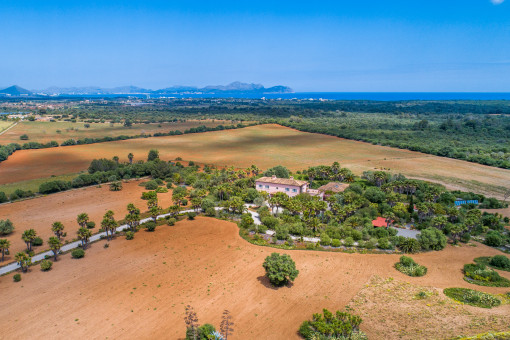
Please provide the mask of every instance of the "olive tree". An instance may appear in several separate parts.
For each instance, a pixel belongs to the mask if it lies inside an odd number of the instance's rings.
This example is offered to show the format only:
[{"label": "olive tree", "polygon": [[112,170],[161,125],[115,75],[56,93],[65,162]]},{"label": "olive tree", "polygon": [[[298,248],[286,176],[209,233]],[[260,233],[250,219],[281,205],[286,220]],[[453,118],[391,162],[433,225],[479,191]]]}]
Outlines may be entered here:
[{"label": "olive tree", "polygon": [[288,254],[284,254],[273,253],[264,260],[263,266],[266,271],[266,275],[269,279],[270,283],[275,286],[282,286],[288,283],[293,281],[298,276],[299,272],[296,268],[295,263]]}]

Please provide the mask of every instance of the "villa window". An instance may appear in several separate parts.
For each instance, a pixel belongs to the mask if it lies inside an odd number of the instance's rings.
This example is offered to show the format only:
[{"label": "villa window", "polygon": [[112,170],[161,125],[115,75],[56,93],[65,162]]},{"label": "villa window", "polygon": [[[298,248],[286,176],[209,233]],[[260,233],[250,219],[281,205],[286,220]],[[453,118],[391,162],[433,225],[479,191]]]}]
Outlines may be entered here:
[{"label": "villa window", "polygon": [[269,189],[269,185],[266,185],[265,188],[268,189]]},{"label": "villa window", "polygon": [[296,192],[297,192],[297,189],[294,189],[291,191]]},{"label": "villa window", "polygon": [[289,192],[287,191],[291,190],[289,188],[285,188],[285,191]]}]

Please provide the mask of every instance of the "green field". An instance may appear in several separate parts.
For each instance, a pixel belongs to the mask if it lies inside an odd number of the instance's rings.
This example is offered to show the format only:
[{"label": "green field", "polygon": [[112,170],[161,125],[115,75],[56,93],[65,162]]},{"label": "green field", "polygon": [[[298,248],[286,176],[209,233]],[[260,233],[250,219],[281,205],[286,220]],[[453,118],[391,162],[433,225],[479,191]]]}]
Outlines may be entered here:
[{"label": "green field", "polygon": [[20,189],[25,191],[29,190],[33,192],[37,192],[39,188],[40,184],[53,180],[60,180],[69,181],[76,177],[80,173],[71,173],[73,174],[68,174],[56,176],[35,179],[5,184],[0,185],[0,192],[4,192],[7,196],[8,195],[12,194],[15,190]]}]

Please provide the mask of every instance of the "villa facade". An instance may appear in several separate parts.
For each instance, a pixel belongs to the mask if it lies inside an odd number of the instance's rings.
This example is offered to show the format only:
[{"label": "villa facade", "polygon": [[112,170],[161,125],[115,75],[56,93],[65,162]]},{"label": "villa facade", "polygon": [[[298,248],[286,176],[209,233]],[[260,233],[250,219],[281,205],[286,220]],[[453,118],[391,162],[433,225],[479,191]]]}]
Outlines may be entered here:
[{"label": "villa facade", "polygon": [[291,197],[307,192],[309,183],[305,181],[295,180],[292,176],[288,179],[284,178],[278,178],[275,176],[270,177],[262,177],[256,180],[256,189],[259,191],[264,191],[272,195],[278,192],[282,192],[286,194]]}]

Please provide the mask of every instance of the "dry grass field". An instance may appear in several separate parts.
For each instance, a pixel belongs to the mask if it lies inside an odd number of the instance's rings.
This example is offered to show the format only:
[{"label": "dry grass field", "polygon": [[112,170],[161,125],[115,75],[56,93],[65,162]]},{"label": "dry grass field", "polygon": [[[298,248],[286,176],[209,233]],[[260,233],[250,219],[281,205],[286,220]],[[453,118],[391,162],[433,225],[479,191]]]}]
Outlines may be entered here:
[{"label": "dry grass field", "polygon": [[[8,121],[4,121],[0,120],[0,133],[1,133],[13,124],[13,122]],[[1,139],[1,134],[0,137]]]},{"label": "dry grass field", "polygon": [[[103,248],[104,241],[92,244],[84,259],[74,260],[67,253],[55,264],[50,272],[41,272],[36,266],[17,283],[12,282],[12,274],[0,278],[0,290],[5,298],[0,313],[1,339],[21,339],[35,337],[57,339],[81,338],[100,339],[182,339],[185,332],[184,307],[188,304],[194,306],[201,323],[212,323],[218,328],[222,310],[231,310],[235,323],[233,339],[298,339],[297,330],[302,321],[323,309],[342,310],[348,305],[365,318],[361,328],[373,339],[409,339],[440,338],[461,333],[476,334],[488,329],[505,330],[510,322],[510,304],[487,310],[464,307],[457,309],[450,303],[445,304],[444,318],[431,316],[437,302],[429,310],[425,300],[415,301],[408,296],[414,291],[399,289],[406,282],[436,290],[448,287],[468,287],[494,293],[504,293],[509,289],[472,286],[462,279],[461,266],[476,257],[495,255],[497,251],[484,245],[456,247],[448,246],[444,251],[419,254],[413,257],[430,270],[423,278],[409,278],[392,267],[399,255],[371,255],[302,251],[277,251],[292,255],[300,272],[292,287],[270,288],[261,263],[274,249],[252,245],[240,238],[236,224],[200,216],[194,221],[181,221],[172,227],[162,226],[153,233],[140,231],[131,242],[119,237],[111,242],[109,248]],[[395,287],[383,285],[374,280],[375,275],[385,280],[391,277],[399,284]],[[378,301],[392,300],[367,315],[372,299]],[[425,319],[417,312],[405,314],[412,306],[422,309]],[[417,325],[430,326],[424,334],[415,332]],[[371,288],[378,283],[375,297]],[[490,323],[482,324],[482,320],[497,320]],[[395,317],[402,318],[395,324]]]},{"label": "dry grass field", "polygon": [[442,183],[451,189],[458,189],[474,191],[501,198],[503,191],[510,186],[510,170],[501,169],[468,162],[349,140],[324,135],[302,132],[276,125],[265,125],[233,130],[176,136],[141,139],[77,146],[37,150],[24,150],[16,152],[7,161],[0,163],[0,184],[4,184],[33,179],[78,172],[87,168],[92,159],[100,157],[110,158],[116,155],[123,161],[127,161],[127,153],[132,152],[136,159],[145,159],[149,150],[153,148],[158,149],[162,159],[169,160],[177,157],[222,166],[246,167],[252,164],[265,168],[281,164],[293,170],[297,170],[320,164],[330,164],[335,161],[359,174],[366,170],[385,169],[411,177]]},{"label": "dry grass field", "polygon": [[[29,137],[29,141],[34,141],[44,143],[51,141],[56,141],[60,143],[68,139],[94,138],[113,137],[123,135],[130,136],[144,134],[153,134],[157,132],[167,132],[175,130],[183,131],[190,128],[204,125],[210,127],[214,127],[220,125],[231,125],[232,121],[208,120],[189,120],[191,121],[165,123],[135,124],[130,127],[125,127],[120,123],[113,124],[108,122],[102,123],[90,123],[90,128],[85,128],[84,122],[74,122],[58,121],[54,122],[46,121],[24,121],[20,122],[14,127],[0,136],[0,145],[4,145],[10,143],[23,143],[27,141],[20,141],[20,135],[27,134]],[[2,130],[2,126],[0,121],[0,133]]]},{"label": "dry grass field", "polygon": [[[30,228],[35,229],[38,234],[46,243],[39,247],[34,247],[34,251],[38,252],[48,249],[46,242],[50,236],[54,236],[51,230],[52,222],[59,221],[63,223],[68,234],[67,241],[76,238],[76,232],[79,227],[76,221],[77,215],[83,212],[88,213],[90,220],[96,222],[96,227],[92,232],[97,232],[100,227],[100,223],[105,212],[109,210],[114,211],[116,220],[123,219],[127,212],[126,208],[129,203],[133,203],[143,211],[147,210],[146,201],[141,199],[141,193],[146,190],[137,184],[143,181],[132,180],[123,184],[123,189],[119,191],[110,191],[108,185],[90,187],[77,189],[28,200],[11,203],[0,204],[0,219],[9,219],[14,223],[15,229],[12,234],[2,237],[11,241],[10,255],[6,257],[6,261],[12,261],[14,254],[26,248],[25,244],[21,238],[23,231]],[[171,189],[169,192],[158,194],[159,201],[162,206],[167,207],[171,205]]]}]

